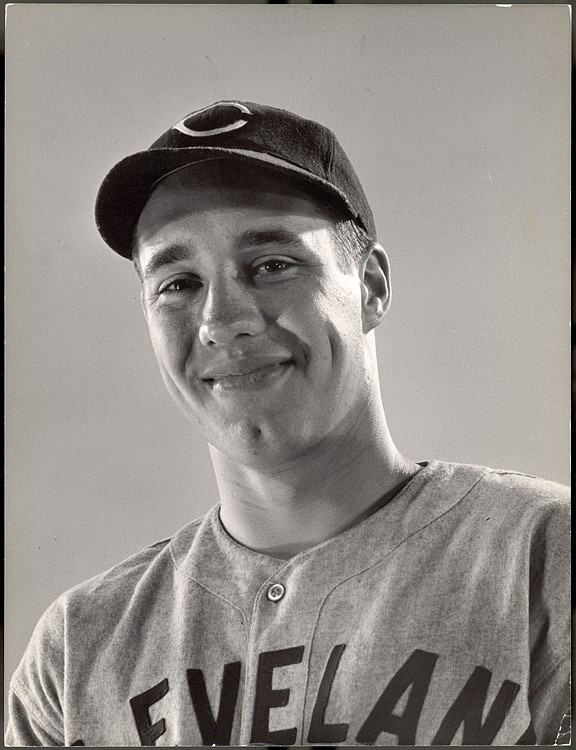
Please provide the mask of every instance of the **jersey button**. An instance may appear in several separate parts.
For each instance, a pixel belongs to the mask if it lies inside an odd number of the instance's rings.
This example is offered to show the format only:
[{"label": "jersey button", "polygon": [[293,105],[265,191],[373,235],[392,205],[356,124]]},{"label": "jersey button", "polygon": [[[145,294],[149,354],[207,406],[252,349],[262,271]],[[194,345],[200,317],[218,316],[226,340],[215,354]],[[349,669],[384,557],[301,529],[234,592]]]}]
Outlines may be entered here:
[{"label": "jersey button", "polygon": [[267,598],[272,602],[276,602],[280,600],[284,596],[285,592],[285,587],[281,584],[276,583],[270,586],[267,592]]}]

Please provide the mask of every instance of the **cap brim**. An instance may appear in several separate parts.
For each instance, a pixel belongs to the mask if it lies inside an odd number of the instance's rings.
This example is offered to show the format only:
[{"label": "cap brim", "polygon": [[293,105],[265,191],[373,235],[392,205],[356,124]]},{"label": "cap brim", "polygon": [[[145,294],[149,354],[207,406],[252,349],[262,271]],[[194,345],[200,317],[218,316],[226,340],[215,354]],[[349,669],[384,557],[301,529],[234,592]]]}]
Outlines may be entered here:
[{"label": "cap brim", "polygon": [[136,153],[125,158],[110,170],[103,182],[97,196],[95,212],[97,226],[106,243],[117,253],[127,258],[131,257],[135,226],[157,182],[170,173],[179,169],[212,158],[223,157],[266,164],[270,169],[288,175],[297,182],[304,183],[326,201],[357,219],[358,214],[352,207],[344,193],[329,182],[289,162],[269,154],[256,151],[213,147],[192,147],[194,148],[153,149]]}]

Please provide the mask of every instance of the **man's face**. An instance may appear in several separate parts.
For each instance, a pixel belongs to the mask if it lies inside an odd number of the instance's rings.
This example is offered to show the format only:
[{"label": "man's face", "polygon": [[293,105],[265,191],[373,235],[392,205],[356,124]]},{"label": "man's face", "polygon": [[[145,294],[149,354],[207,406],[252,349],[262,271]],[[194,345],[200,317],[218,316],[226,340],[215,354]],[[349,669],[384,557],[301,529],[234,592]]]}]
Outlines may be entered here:
[{"label": "man's face", "polygon": [[196,421],[208,442],[230,458],[248,464],[287,462],[326,441],[339,440],[364,413],[369,391],[371,346],[366,342],[370,326],[363,315],[364,288],[357,267],[347,267],[338,257],[332,233],[332,219],[305,194],[273,176],[261,175],[242,188],[222,181],[218,164],[183,169],[160,182],[140,217],[136,236],[139,263],[143,274],[142,300],[153,346],[167,388],[185,414]]}]

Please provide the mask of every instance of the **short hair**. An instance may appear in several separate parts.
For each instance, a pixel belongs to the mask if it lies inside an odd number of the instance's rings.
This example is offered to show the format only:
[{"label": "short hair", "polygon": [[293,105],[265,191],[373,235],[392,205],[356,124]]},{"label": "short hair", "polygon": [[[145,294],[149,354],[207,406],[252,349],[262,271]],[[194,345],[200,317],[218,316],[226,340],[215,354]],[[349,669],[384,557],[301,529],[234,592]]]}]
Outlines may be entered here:
[{"label": "short hair", "polygon": [[344,264],[345,268],[355,267],[374,244],[375,240],[355,221],[349,218],[340,218],[334,222],[332,232],[336,245],[339,260]]}]

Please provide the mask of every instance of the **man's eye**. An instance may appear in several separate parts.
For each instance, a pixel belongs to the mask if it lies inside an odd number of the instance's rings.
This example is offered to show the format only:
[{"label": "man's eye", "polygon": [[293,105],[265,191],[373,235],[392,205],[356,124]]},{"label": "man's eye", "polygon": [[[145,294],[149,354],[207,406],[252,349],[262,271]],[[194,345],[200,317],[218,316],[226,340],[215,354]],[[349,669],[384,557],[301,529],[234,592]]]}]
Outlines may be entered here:
[{"label": "man's eye", "polygon": [[284,259],[275,258],[273,259],[269,259],[254,266],[254,276],[260,277],[277,274],[287,270],[295,265]]},{"label": "man's eye", "polygon": [[166,294],[197,290],[201,285],[200,281],[196,279],[187,277],[183,277],[181,278],[177,278],[162,286],[160,290],[160,294]]}]

